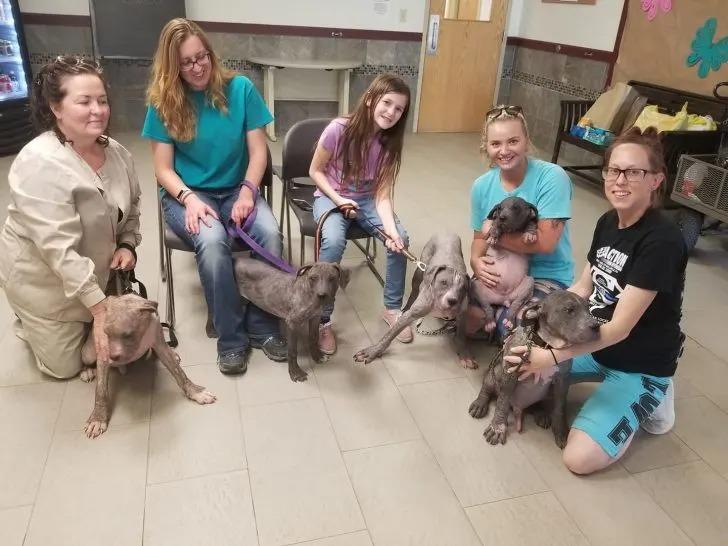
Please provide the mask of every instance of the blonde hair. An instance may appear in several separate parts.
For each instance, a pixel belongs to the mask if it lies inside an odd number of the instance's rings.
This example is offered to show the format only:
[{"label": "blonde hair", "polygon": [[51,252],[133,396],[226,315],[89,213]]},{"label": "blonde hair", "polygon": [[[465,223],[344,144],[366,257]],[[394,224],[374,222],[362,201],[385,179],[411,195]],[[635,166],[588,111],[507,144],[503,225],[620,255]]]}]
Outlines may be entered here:
[{"label": "blonde hair", "polygon": [[210,56],[210,80],[205,92],[207,100],[212,107],[227,113],[227,98],[225,94],[225,87],[235,74],[223,67],[215,54],[207,37],[197,24],[184,18],[175,18],[168,22],[161,31],[158,45],[154,58],[150,83],[147,92],[147,104],[155,108],[168,133],[174,140],[185,142],[192,140],[196,134],[197,114],[188,94],[186,85],[180,76],[179,48],[183,42],[192,36],[198,36]]},{"label": "blonde hair", "polygon": [[[493,123],[502,121],[517,120],[521,123],[524,135],[529,143],[529,149],[530,147],[530,139],[526,119],[522,112],[514,113],[516,114],[510,113],[507,110],[515,107],[511,106],[500,104],[493,108],[486,116],[481,134],[480,145],[479,149],[482,154],[487,154],[487,133],[489,128]],[[494,112],[499,110],[499,112]]]}]

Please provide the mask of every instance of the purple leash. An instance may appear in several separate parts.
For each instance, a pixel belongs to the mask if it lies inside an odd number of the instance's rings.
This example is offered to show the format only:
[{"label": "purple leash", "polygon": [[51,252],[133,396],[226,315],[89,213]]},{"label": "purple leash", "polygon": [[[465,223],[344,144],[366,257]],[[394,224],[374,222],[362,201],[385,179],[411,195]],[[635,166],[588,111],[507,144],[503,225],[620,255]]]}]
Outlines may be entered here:
[{"label": "purple leash", "polygon": [[233,238],[238,237],[255,253],[263,258],[277,268],[287,273],[296,274],[297,270],[281,258],[274,255],[259,244],[247,233],[255,221],[257,214],[257,209],[255,206],[258,196],[258,188],[246,180],[241,183],[250,189],[253,194],[254,208],[246,218],[241,228],[239,227],[230,220],[230,224],[227,227],[228,234]]}]

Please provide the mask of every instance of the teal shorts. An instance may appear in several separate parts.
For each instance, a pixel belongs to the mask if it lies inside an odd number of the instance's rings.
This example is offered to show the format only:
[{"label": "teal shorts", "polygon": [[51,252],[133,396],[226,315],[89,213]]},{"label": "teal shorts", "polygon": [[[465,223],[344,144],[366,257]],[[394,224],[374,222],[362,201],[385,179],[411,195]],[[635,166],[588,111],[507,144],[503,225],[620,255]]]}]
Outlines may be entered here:
[{"label": "teal shorts", "polygon": [[571,383],[594,381],[602,381],[585,403],[571,426],[583,431],[599,444],[610,457],[615,457],[641,424],[648,418],[663,399],[672,378],[619,371],[601,365],[589,354],[574,357],[570,377]]}]

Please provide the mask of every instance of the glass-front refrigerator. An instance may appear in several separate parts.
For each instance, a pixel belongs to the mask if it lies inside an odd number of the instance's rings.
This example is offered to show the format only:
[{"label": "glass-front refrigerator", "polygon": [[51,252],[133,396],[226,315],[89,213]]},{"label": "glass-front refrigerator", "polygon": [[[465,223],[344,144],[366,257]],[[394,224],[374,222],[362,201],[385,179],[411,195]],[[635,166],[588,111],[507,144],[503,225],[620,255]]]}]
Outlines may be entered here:
[{"label": "glass-front refrigerator", "polygon": [[17,152],[33,135],[30,119],[29,100],[30,82],[31,78],[29,58],[25,42],[19,7],[18,0],[0,0],[0,155],[7,155]]}]

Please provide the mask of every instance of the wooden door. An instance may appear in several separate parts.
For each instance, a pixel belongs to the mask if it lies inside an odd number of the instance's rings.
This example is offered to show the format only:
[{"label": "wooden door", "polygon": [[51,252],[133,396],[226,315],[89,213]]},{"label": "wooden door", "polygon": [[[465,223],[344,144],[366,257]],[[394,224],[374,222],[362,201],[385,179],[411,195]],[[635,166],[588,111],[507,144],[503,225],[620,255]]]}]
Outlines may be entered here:
[{"label": "wooden door", "polygon": [[425,55],[423,67],[417,132],[475,132],[480,130],[486,113],[493,105],[507,16],[507,0],[493,0],[490,21],[469,21],[444,19],[445,0],[430,0],[430,14],[440,14],[440,24],[436,55]]}]

